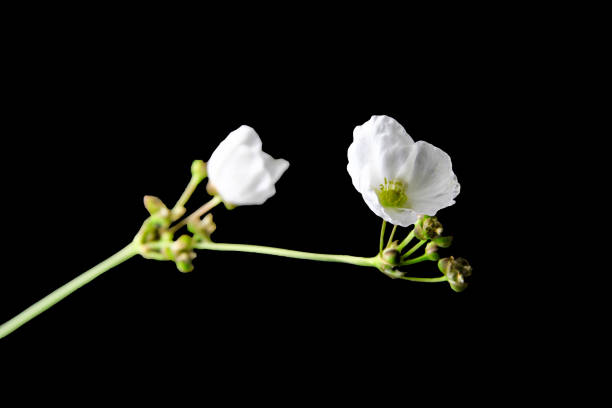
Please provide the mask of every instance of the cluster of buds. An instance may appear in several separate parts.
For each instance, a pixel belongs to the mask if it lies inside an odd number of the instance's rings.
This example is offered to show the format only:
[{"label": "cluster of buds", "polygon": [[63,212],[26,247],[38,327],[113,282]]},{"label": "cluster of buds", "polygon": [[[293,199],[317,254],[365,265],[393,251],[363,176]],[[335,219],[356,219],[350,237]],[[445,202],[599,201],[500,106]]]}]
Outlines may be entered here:
[{"label": "cluster of buds", "polygon": [[[150,215],[145,221],[135,240],[139,245],[141,255],[149,259],[174,261],[179,272],[191,272],[194,268],[192,261],[196,256],[194,249],[195,244],[202,241],[210,242],[210,237],[216,228],[210,213],[201,220],[198,216],[193,216],[175,225],[171,225],[186,213],[184,205],[195,189],[207,176],[207,164],[201,160],[196,160],[192,162],[191,171],[192,177],[187,188],[173,209],[169,209],[159,198],[152,196],[144,196],[144,205]],[[174,232],[181,227],[186,222],[189,231],[193,233],[193,237],[184,234],[174,241]]]},{"label": "cluster of buds", "polygon": [[456,258],[452,257],[440,259],[438,265],[439,270],[445,275],[452,289],[458,292],[464,291],[468,284],[465,280],[465,278],[470,276],[472,272],[472,268],[466,259],[462,258]]},{"label": "cluster of buds", "polygon": [[[399,271],[400,267],[424,261],[438,261],[438,267],[450,285],[452,289],[458,292],[463,291],[467,286],[466,278],[471,275],[472,268],[464,258],[456,258],[452,257],[441,259],[438,252],[440,248],[447,248],[451,246],[453,240],[453,236],[442,236],[443,226],[436,217],[421,215],[415,225],[414,230],[414,236],[421,240],[414,247],[402,255],[404,243],[400,244],[396,241],[390,242],[384,250],[379,254],[377,268],[391,278],[413,279],[405,277],[405,272]],[[426,244],[423,255],[408,259],[418,248]]]},{"label": "cluster of buds", "polygon": [[[188,272],[194,269],[191,260],[195,257],[195,253],[191,249],[191,238],[188,236],[184,236],[173,242],[173,233],[170,227],[172,223],[178,219],[185,213],[185,209],[182,205],[171,210],[157,197],[148,195],[143,198],[144,205],[150,215],[135,238],[140,245],[141,255],[146,258],[160,260],[172,260],[176,262],[178,269],[182,272]],[[165,245],[155,245],[160,243]]]}]

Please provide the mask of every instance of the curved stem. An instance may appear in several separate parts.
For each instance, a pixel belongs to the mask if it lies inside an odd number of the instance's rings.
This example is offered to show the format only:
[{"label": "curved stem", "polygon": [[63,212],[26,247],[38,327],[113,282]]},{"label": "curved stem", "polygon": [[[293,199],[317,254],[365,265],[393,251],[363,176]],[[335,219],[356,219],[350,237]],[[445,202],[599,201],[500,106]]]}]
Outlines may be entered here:
[{"label": "curved stem", "polygon": [[292,258],[319,261],[344,263],[361,266],[376,267],[376,257],[370,258],[352,256],[346,255],[324,254],[305,252],[264,246],[240,244],[206,242],[202,242],[194,246],[199,249],[222,251],[244,252],[271,255]]},{"label": "curved stem", "polygon": [[75,278],[32,305],[11,319],[0,326],[0,338],[4,337],[57,303],[75,291],[110,269],[138,254],[137,244],[132,243],[107,259]]},{"label": "curved stem", "polygon": [[434,283],[439,282],[443,282],[447,281],[446,275],[441,277],[435,278],[427,278],[407,277],[398,277],[401,279],[418,282]]},{"label": "curved stem", "polygon": [[384,220],[383,219],[380,236],[380,252],[378,253],[382,253],[383,249],[384,238],[385,234],[386,226],[387,222]]},{"label": "curved stem", "polygon": [[397,249],[397,250],[401,252],[406,245],[414,238],[414,230],[412,230],[408,235],[400,244]]}]

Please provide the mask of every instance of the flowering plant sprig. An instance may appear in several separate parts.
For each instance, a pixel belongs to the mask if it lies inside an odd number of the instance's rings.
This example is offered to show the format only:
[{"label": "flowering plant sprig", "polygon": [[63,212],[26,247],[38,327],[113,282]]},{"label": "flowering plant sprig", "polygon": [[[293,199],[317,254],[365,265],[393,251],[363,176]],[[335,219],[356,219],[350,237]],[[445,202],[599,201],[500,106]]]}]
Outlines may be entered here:
[{"label": "flowering plant sprig", "polygon": [[[471,275],[472,268],[465,259],[451,257],[440,259],[438,248],[449,248],[453,237],[442,235],[443,227],[435,215],[440,209],[452,205],[459,192],[459,185],[452,169],[450,157],[437,147],[422,141],[415,143],[398,122],[387,116],[373,116],[369,121],[354,129],[354,140],[348,150],[348,170],[354,186],[374,213],[383,219],[378,252],[372,257],[313,253],[265,246],[214,242],[212,236],[217,227],[210,212],[222,202],[228,210],[245,205],[261,205],[276,193],[275,184],[289,167],[287,160],[273,158],[262,150],[262,142],[255,130],[247,126],[242,126],[229,134],[213,153],[208,162],[196,159],[191,166],[191,179],[175,205],[170,208],[158,197],[144,196],[144,205],[149,214],[132,241],[113,256],[80,275],[0,326],[0,338],[4,337],[81,287],[113,267],[137,255],[148,259],[173,262],[179,271],[185,273],[193,271],[196,250],[239,251],[326,262],[336,262],[375,268],[389,277],[418,282],[448,282],[454,291],[463,291],[467,285],[465,278]],[[441,276],[432,278],[407,276],[404,267],[425,261],[437,261]],[[208,178],[206,189],[212,198],[192,213],[186,216],[186,205],[199,185]],[[403,240],[394,240],[398,226],[406,227],[415,225]],[[395,225],[387,239],[386,233],[387,222]],[[188,233],[177,234],[185,226]],[[425,245],[421,255],[415,253]],[[416,239],[414,246],[407,247]]]}]

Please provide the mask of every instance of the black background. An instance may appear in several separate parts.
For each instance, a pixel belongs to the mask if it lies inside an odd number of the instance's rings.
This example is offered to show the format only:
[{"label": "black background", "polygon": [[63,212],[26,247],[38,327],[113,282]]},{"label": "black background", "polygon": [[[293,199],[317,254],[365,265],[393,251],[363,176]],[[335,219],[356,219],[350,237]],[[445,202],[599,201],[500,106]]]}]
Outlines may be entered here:
[{"label": "black background", "polygon": [[[225,32],[191,32],[89,30],[84,26],[58,27],[33,35],[14,60],[10,112],[16,125],[8,130],[20,163],[7,168],[5,215],[15,226],[7,256],[16,262],[0,274],[0,320],[7,320],[40,298],[128,244],[146,216],[141,197],[154,194],[172,206],[188,181],[191,160],[208,158],[223,137],[242,124],[253,126],[262,138],[265,151],[292,164],[277,185],[277,194],[262,206],[215,209],[216,241],[260,244],[308,251],[373,256],[377,250],[380,222],[353,187],[345,166],[353,128],[379,113],[396,118],[415,140],[425,140],[448,152],[462,188],[455,205],[437,214],[455,242],[441,254],[466,257],[475,269],[467,291],[455,294],[446,283],[424,284],[393,280],[373,269],[247,254],[199,252],[193,273],[180,274],[172,263],[135,258],[106,273],[1,341],[6,349],[69,356],[83,349],[87,359],[119,353],[133,359],[180,360],[215,371],[220,378],[234,378],[236,371],[257,373],[258,367],[271,365],[281,373],[300,367],[354,367],[357,371],[366,364],[390,364],[399,370],[420,358],[479,364],[508,359],[527,342],[532,320],[524,320],[525,305],[512,295],[520,243],[505,238],[518,228],[522,209],[515,202],[508,179],[524,178],[520,168],[506,166],[508,155],[516,162],[515,120],[529,115],[528,100],[521,87],[526,60],[508,57],[515,45],[503,35],[488,36],[466,30],[441,36],[400,34],[398,43],[354,35],[349,31],[321,40],[305,34],[285,39],[278,32],[260,40],[244,35],[232,40]],[[415,276],[437,276],[434,262],[414,266]],[[209,198],[200,188],[189,203],[192,209]]]}]

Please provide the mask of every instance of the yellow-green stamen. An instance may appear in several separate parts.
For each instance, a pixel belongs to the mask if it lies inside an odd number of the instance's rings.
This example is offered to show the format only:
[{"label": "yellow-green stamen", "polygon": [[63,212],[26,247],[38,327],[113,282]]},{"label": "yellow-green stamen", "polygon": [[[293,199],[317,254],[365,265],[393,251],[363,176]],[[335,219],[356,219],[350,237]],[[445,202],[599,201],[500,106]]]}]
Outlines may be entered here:
[{"label": "yellow-green stamen", "polygon": [[380,204],[385,207],[395,207],[393,208],[401,207],[409,200],[405,192],[405,188],[404,184],[400,181],[389,181],[385,177],[383,185],[382,183],[376,193],[379,199]]}]

